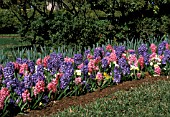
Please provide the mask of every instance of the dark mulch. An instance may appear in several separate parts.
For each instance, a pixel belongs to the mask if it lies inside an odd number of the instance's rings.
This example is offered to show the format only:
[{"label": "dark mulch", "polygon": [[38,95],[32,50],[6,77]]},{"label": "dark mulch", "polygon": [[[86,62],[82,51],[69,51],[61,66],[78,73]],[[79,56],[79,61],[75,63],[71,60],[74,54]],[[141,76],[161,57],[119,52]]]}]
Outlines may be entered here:
[{"label": "dark mulch", "polygon": [[[27,113],[28,114],[22,115],[17,115],[17,117],[37,117],[48,116],[52,114],[57,113],[59,111],[61,111],[71,106],[74,106],[79,105],[84,106],[84,105],[94,101],[98,98],[102,98],[109,95],[110,94],[117,91],[122,90],[128,90],[134,87],[137,87],[141,85],[141,84],[148,83],[153,83],[159,80],[169,80],[168,78],[164,76],[159,76],[161,77],[150,77],[139,80],[127,81],[111,87],[108,87],[102,90],[98,90],[92,93],[88,93],[84,95],[78,96],[67,97],[63,98],[60,100],[50,102],[48,106],[46,108],[39,110],[32,110]],[[115,98],[117,97],[112,97]]]}]

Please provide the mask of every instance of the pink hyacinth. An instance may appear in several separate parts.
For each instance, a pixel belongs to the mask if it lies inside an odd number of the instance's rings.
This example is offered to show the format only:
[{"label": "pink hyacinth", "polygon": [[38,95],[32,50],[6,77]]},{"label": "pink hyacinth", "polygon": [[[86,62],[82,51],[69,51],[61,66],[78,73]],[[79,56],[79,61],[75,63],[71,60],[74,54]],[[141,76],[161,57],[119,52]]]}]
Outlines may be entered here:
[{"label": "pink hyacinth", "polygon": [[155,66],[154,68],[154,72],[158,75],[162,74],[161,73],[161,68],[159,66]]},{"label": "pink hyacinth", "polygon": [[93,56],[90,54],[88,54],[87,57],[89,59],[93,59]]},{"label": "pink hyacinth", "polygon": [[159,58],[162,60],[164,57],[164,55],[160,55]]},{"label": "pink hyacinth", "polygon": [[28,90],[25,90],[22,94],[23,102],[24,102],[28,101],[26,100],[31,101],[30,94]]},{"label": "pink hyacinth", "polygon": [[6,98],[10,95],[10,92],[7,88],[3,87],[2,88],[0,91],[0,110],[3,109],[4,105],[4,102]]},{"label": "pink hyacinth", "polygon": [[80,70],[83,66],[83,63],[81,63],[81,64],[76,67]]},{"label": "pink hyacinth", "polygon": [[114,50],[112,46],[110,44],[106,46],[106,50],[114,51],[112,50]]},{"label": "pink hyacinth", "polygon": [[142,70],[144,67],[144,60],[143,56],[141,56],[138,58],[138,62],[141,67]]},{"label": "pink hyacinth", "polygon": [[152,43],[150,46],[150,48],[152,52],[152,53],[156,53],[157,47],[156,45]]},{"label": "pink hyacinth", "polygon": [[38,58],[36,62],[37,65],[41,65],[42,63],[42,59],[40,58]]},{"label": "pink hyacinth", "polygon": [[73,63],[74,61],[74,59],[67,57],[65,58],[64,59],[65,62],[69,62]]},{"label": "pink hyacinth", "polygon": [[19,73],[22,74],[26,75],[27,72],[24,71],[28,71],[28,65],[25,63],[20,65]]},{"label": "pink hyacinth", "polygon": [[98,65],[97,67],[96,64],[96,60],[94,59],[90,59],[89,63],[88,64],[88,70],[91,74],[93,71],[98,71],[99,69]]},{"label": "pink hyacinth", "polygon": [[114,62],[117,61],[117,57],[115,51],[113,51],[109,56],[109,60],[110,62]]},{"label": "pink hyacinth", "polygon": [[141,77],[141,73],[137,73],[137,78],[140,78]]},{"label": "pink hyacinth", "polygon": [[96,78],[99,82],[100,81],[104,78],[103,77],[102,73],[98,72],[97,71]]},{"label": "pink hyacinth", "polygon": [[49,58],[50,58],[49,54],[48,56],[45,56],[43,60],[42,60],[44,68],[45,67],[47,67],[47,63]]},{"label": "pink hyacinth", "polygon": [[95,60],[91,59],[90,60],[88,64],[88,71],[91,72],[92,72],[95,67]]},{"label": "pink hyacinth", "polygon": [[81,77],[79,77],[75,78],[75,81],[74,81],[76,85],[77,85],[81,83]]},{"label": "pink hyacinth", "polygon": [[155,58],[157,54],[154,52],[149,56],[149,61],[152,61],[150,60]]},{"label": "pink hyacinth", "polygon": [[166,49],[169,50],[170,48],[170,44],[166,43]]},{"label": "pink hyacinth", "polygon": [[135,54],[131,55],[133,54],[129,55],[128,60],[128,62],[131,66],[133,63],[137,63],[137,59]]},{"label": "pink hyacinth", "polygon": [[101,57],[97,57],[95,60],[95,64],[99,64],[97,63],[101,62]]},{"label": "pink hyacinth", "polygon": [[57,79],[53,79],[47,86],[48,90],[53,92],[54,94],[57,90],[58,79],[56,78]]},{"label": "pink hyacinth", "polygon": [[40,81],[40,79],[36,84],[34,88],[34,94],[35,96],[40,93],[43,92],[44,92],[45,88],[45,84],[44,81]]},{"label": "pink hyacinth", "polygon": [[18,70],[19,70],[20,66],[17,62],[13,62],[14,66],[15,69]]}]

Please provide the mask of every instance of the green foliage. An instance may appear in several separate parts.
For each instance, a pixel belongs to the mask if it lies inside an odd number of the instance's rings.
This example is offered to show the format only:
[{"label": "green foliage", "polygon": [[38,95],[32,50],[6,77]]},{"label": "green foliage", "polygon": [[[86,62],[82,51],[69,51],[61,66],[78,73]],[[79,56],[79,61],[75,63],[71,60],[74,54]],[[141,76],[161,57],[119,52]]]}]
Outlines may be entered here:
[{"label": "green foliage", "polygon": [[[154,0],[150,1],[146,0],[109,0],[108,1],[102,0],[97,0],[89,1],[83,0],[79,1],[75,0],[70,1],[66,0],[61,1],[59,0],[53,0],[52,3],[57,3],[59,7],[56,11],[52,9],[48,11],[46,8],[46,4],[43,0],[38,2],[35,0],[25,1],[24,4],[19,3],[16,5],[11,4],[11,0],[5,0],[10,9],[14,14],[17,18],[19,22],[18,29],[23,41],[27,40],[34,45],[49,46],[57,47],[63,44],[68,45],[78,44],[82,46],[90,46],[95,43],[99,43],[101,44],[106,41],[106,39],[116,40],[119,42],[126,40],[137,39],[141,39],[146,40],[150,37],[157,37],[162,36],[170,32],[170,14],[169,10],[170,4],[170,0]],[[28,7],[32,6],[32,8]]]},{"label": "green foliage", "polygon": [[16,18],[12,12],[6,9],[1,9],[0,7],[0,34],[4,34],[17,33],[17,31],[19,23],[18,19]]}]

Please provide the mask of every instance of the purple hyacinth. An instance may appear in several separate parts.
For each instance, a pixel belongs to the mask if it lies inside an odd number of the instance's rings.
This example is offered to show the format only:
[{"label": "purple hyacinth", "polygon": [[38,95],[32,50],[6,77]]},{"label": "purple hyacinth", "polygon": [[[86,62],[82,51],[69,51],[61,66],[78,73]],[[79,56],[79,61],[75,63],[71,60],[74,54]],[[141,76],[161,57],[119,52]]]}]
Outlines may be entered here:
[{"label": "purple hyacinth", "polygon": [[124,75],[129,74],[130,74],[130,66],[127,62],[125,58],[124,59],[123,57],[119,59],[118,63],[120,67],[122,72]]},{"label": "purple hyacinth", "polygon": [[75,54],[74,57],[74,63],[77,65],[81,64],[83,60],[83,56],[80,54]]},{"label": "purple hyacinth", "polygon": [[69,84],[71,80],[70,74],[68,73],[64,73],[64,74],[60,79],[60,87],[61,89],[65,89]]},{"label": "purple hyacinth", "polygon": [[18,58],[17,57],[16,62],[19,64],[28,63],[29,61],[29,60],[25,58],[26,59]]},{"label": "purple hyacinth", "polygon": [[66,69],[63,71],[65,71],[63,75],[60,79],[60,87],[61,89],[65,89],[69,84],[73,75],[74,75],[74,69],[72,64],[71,64],[69,65],[68,65]]},{"label": "purple hyacinth", "polygon": [[6,78],[13,78],[14,77],[14,73],[15,69],[14,64],[12,62],[9,62],[9,64],[8,62],[3,70],[4,76]]},{"label": "purple hyacinth", "polygon": [[52,76],[53,75],[57,72],[64,61],[64,59],[61,53],[57,54],[56,53],[52,53],[51,55],[50,53],[50,58],[48,59],[47,66],[48,70],[51,71]]},{"label": "purple hyacinth", "polygon": [[126,49],[125,46],[114,46],[114,47],[116,54],[117,58],[120,59],[122,55],[122,53],[124,53]]},{"label": "purple hyacinth", "polygon": [[165,47],[167,43],[168,42],[164,41],[158,45],[158,55],[162,55],[164,50],[165,50]]},{"label": "purple hyacinth", "polygon": [[120,67],[115,66],[114,71],[114,81],[113,82],[119,83],[121,80],[121,72],[119,68]]},{"label": "purple hyacinth", "polygon": [[144,61],[145,65],[149,65],[149,57],[150,55],[146,52],[143,53]]},{"label": "purple hyacinth", "polygon": [[22,59],[21,58],[17,58],[16,61],[18,64],[22,64]]},{"label": "purple hyacinth", "polygon": [[44,69],[43,65],[38,65],[37,68],[36,72],[39,74],[43,74],[44,73]]},{"label": "purple hyacinth", "polygon": [[95,75],[94,74],[90,74],[89,78],[90,76],[90,79],[95,79]]},{"label": "purple hyacinth", "polygon": [[0,64],[0,79],[2,79],[3,73],[3,68]]},{"label": "purple hyacinth", "polygon": [[165,50],[163,59],[162,60],[162,64],[167,64],[167,62],[170,63],[170,50]]},{"label": "purple hyacinth", "polygon": [[25,76],[22,82],[23,82],[25,88],[27,89],[32,87],[33,85],[32,79],[31,76]]},{"label": "purple hyacinth", "polygon": [[108,60],[105,58],[103,58],[102,61],[102,68],[105,69],[107,68],[108,64]]},{"label": "purple hyacinth", "polygon": [[84,80],[84,82],[83,80],[81,84],[85,86],[86,90],[89,91],[91,90],[91,86],[88,82],[87,84],[87,81]]},{"label": "purple hyacinth", "polygon": [[147,48],[146,44],[141,44],[141,45],[138,49],[138,54],[144,56],[142,55],[146,52],[148,52],[148,48]]},{"label": "purple hyacinth", "polygon": [[72,63],[70,62],[63,62],[60,66],[60,72],[61,72],[65,73],[67,69],[72,68]]},{"label": "purple hyacinth", "polygon": [[30,72],[33,73],[34,73],[35,69],[35,63],[33,61],[29,61],[31,62],[28,62],[28,67]]},{"label": "purple hyacinth", "polygon": [[34,86],[39,80],[41,81],[45,81],[45,76],[42,74],[38,73],[34,73],[31,77],[31,80]]},{"label": "purple hyacinth", "polygon": [[87,78],[88,74],[88,65],[83,65],[82,69],[81,67],[81,72],[84,77]]},{"label": "purple hyacinth", "polygon": [[105,56],[110,56],[111,53],[110,52],[106,52]]},{"label": "purple hyacinth", "polygon": [[102,47],[98,47],[94,49],[94,58],[101,57],[101,59],[104,55],[104,49]]},{"label": "purple hyacinth", "polygon": [[87,55],[90,54],[90,50],[85,50],[84,55],[85,58],[87,58]]}]

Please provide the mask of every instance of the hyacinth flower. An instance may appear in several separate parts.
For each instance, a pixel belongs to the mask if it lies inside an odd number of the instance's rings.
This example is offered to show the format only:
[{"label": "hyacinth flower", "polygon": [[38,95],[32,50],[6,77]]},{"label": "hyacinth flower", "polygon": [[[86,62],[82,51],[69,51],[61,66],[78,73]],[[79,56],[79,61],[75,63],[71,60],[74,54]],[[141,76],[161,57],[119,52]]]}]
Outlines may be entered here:
[{"label": "hyacinth flower", "polygon": [[4,106],[4,102],[7,97],[10,96],[10,90],[9,92],[8,88],[4,87],[2,87],[0,91],[0,110],[2,110]]},{"label": "hyacinth flower", "polygon": [[83,61],[83,56],[80,54],[75,54],[74,57],[74,62],[76,65],[80,65]]},{"label": "hyacinth flower", "polygon": [[118,83],[120,83],[121,79],[121,71],[118,66],[115,66],[113,73],[114,71],[114,77],[113,82]]},{"label": "hyacinth flower", "polygon": [[164,41],[158,45],[158,55],[162,55],[166,47],[166,44],[169,44],[165,41]]},{"label": "hyacinth flower", "polygon": [[109,60],[108,62],[107,58],[103,58],[101,61],[102,65],[101,65],[104,70],[107,69],[107,68],[109,64]]},{"label": "hyacinth flower", "polygon": [[82,78],[81,77],[77,77],[76,79],[75,77],[74,83],[77,85],[81,84],[82,80]]},{"label": "hyacinth flower", "polygon": [[112,44],[111,46],[110,44],[106,46],[106,50],[112,52],[115,50],[113,49]]},{"label": "hyacinth flower", "polygon": [[44,67],[47,68],[47,64],[49,59],[50,59],[50,58],[49,54],[48,56],[45,56],[42,61]]},{"label": "hyacinth flower", "polygon": [[170,64],[170,50],[166,49],[168,50],[165,50],[163,59],[162,60],[162,64],[166,65],[164,64]]},{"label": "hyacinth flower", "polygon": [[29,61],[28,64],[28,70],[32,75],[35,71],[35,63],[33,61]]},{"label": "hyacinth flower", "polygon": [[82,77],[86,79],[88,76],[88,72],[89,68],[88,70],[88,65],[83,65],[83,68],[82,66],[81,71]]},{"label": "hyacinth flower", "polygon": [[84,58],[87,59],[87,56],[90,55],[90,50],[85,50],[84,54]]},{"label": "hyacinth flower", "polygon": [[96,64],[96,60],[94,59],[90,59],[89,63],[88,64],[88,70],[91,74],[93,71],[98,71],[99,69],[99,68]]},{"label": "hyacinth flower", "polygon": [[151,51],[152,53],[156,53],[157,49],[157,46],[156,45],[152,43],[150,46]]},{"label": "hyacinth flower", "polygon": [[72,78],[74,74],[74,70],[73,65],[72,63],[67,63],[64,65],[68,65],[60,68],[63,73],[62,77],[60,79],[60,87],[61,89],[65,89],[69,84],[71,80],[71,78]]},{"label": "hyacinth flower", "polygon": [[30,92],[26,89],[22,94],[22,96],[23,102],[30,101],[31,101],[30,94]]},{"label": "hyacinth flower", "polygon": [[103,48],[102,47],[98,47],[94,49],[94,58],[101,57],[99,58],[103,58],[103,57],[105,53]]},{"label": "hyacinth flower", "polygon": [[[0,65],[0,80],[2,80],[3,72],[3,66]],[[1,82],[0,81],[0,83],[1,83]]]},{"label": "hyacinth flower", "polygon": [[57,74],[56,73],[56,71],[57,73],[60,67],[64,61],[63,55],[61,53],[55,54],[57,53],[52,53],[51,55],[50,53],[50,58],[48,59],[47,66],[48,71],[52,72],[51,73],[51,75]]},{"label": "hyacinth flower", "polygon": [[26,63],[22,63],[24,64],[21,64],[19,69],[19,73],[22,77],[22,75],[26,76],[28,73],[28,65]]},{"label": "hyacinth flower", "polygon": [[116,46],[114,47],[117,59],[120,59],[121,58],[123,53],[125,52],[126,48],[123,46]]},{"label": "hyacinth flower", "polygon": [[39,79],[35,86],[33,91],[35,96],[36,96],[40,93],[45,91],[45,85],[44,81],[40,80]]},{"label": "hyacinth flower", "polygon": [[155,72],[154,76],[160,76],[161,72],[161,69],[159,65],[154,65],[154,72]]},{"label": "hyacinth flower", "polygon": [[129,75],[130,73],[130,66],[127,62],[125,58],[123,58],[123,57],[119,59],[118,64],[124,76],[125,75]]},{"label": "hyacinth flower", "polygon": [[103,80],[103,76],[101,72],[97,72],[96,76],[96,80],[99,82]]}]

